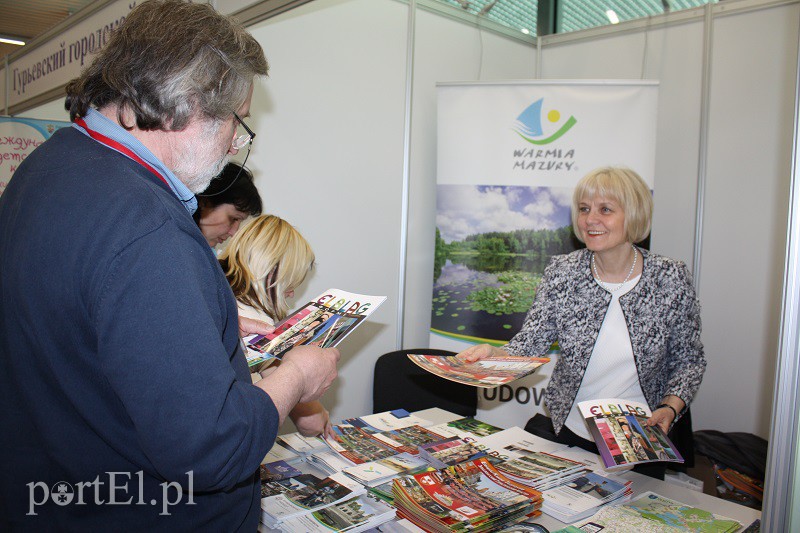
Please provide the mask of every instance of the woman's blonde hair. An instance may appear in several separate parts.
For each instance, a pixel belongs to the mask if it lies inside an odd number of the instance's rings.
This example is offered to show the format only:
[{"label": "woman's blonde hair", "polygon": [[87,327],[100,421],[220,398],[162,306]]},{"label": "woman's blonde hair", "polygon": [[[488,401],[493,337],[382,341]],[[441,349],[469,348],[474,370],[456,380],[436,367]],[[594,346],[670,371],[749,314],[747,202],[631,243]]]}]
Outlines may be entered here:
[{"label": "woman's blonde hair", "polygon": [[651,191],[645,182],[637,173],[630,169],[619,167],[603,167],[591,171],[578,182],[573,194],[571,215],[574,233],[578,239],[583,240],[578,229],[577,222],[580,202],[598,197],[611,199],[620,204],[624,213],[626,239],[633,244],[643,241],[650,234],[653,208],[653,201]]},{"label": "woman's blonde hair", "polygon": [[231,239],[219,256],[220,262],[237,300],[245,304],[263,311],[275,321],[284,319],[290,309],[285,295],[287,291],[293,290],[301,284],[313,266],[315,256],[309,244],[295,228],[283,219],[273,215],[260,215],[249,220]]}]

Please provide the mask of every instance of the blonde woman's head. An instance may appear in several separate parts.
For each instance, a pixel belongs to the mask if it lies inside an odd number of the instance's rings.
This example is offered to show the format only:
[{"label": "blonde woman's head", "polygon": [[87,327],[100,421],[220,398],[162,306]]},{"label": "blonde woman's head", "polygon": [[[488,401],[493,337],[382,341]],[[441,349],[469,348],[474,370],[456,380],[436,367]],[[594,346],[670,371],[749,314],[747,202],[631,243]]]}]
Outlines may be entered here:
[{"label": "blonde woman's head", "polygon": [[578,227],[579,203],[599,198],[612,200],[620,205],[624,213],[625,227],[625,237],[628,242],[635,243],[643,241],[650,233],[653,208],[652,192],[642,178],[633,170],[620,167],[603,167],[591,171],[580,180],[573,191],[572,212],[572,221],[575,234],[581,241],[585,240]]},{"label": "blonde woman's head", "polygon": [[303,281],[313,266],[315,257],[309,244],[297,230],[286,221],[274,215],[260,215],[249,220],[231,239],[219,258],[237,300],[263,311],[275,321],[285,318],[290,308],[287,298],[292,296],[294,291]]}]

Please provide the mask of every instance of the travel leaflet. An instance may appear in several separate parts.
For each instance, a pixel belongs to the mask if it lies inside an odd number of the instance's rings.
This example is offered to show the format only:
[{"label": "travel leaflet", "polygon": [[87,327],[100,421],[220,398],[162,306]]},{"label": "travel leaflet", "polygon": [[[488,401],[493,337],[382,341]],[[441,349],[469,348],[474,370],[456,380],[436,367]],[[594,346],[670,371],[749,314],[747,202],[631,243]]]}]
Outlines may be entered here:
[{"label": "travel leaflet", "polygon": [[480,360],[472,363],[468,363],[454,356],[443,356],[420,354],[408,354],[409,359],[425,370],[433,374],[446,379],[471,386],[486,388],[496,387],[517,380],[534,372],[542,365],[547,363],[551,360],[546,357],[520,357],[516,356],[494,357]]},{"label": "travel leaflet", "polygon": [[386,300],[386,296],[375,296],[352,293],[333,288],[324,292],[277,324],[273,332],[266,335],[254,335],[244,338],[245,354],[250,367],[279,359],[293,347],[301,345],[313,345],[325,348],[336,346],[382,304]]},{"label": "travel leaflet", "polygon": [[578,407],[596,444],[605,467],[611,469],[628,465],[662,461],[682,463],[684,460],[674,445],[659,426],[647,426],[645,423],[652,413],[646,404],[620,399],[599,399],[579,403]]}]

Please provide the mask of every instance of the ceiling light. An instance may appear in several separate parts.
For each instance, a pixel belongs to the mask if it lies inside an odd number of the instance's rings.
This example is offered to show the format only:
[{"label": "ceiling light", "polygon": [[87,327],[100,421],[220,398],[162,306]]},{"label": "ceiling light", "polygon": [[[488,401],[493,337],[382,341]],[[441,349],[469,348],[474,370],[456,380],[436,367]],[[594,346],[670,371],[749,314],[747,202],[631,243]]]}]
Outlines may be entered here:
[{"label": "ceiling light", "polygon": [[614,10],[610,9],[606,11],[606,15],[608,18],[611,24],[617,24],[619,23],[619,19],[617,15]]},{"label": "ceiling light", "polygon": [[22,46],[26,45],[24,41],[6,38],[0,37],[0,43],[4,43],[9,44]]},{"label": "ceiling light", "polygon": [[521,32],[524,34],[528,35],[530,33],[528,29],[527,28],[523,28],[522,27]]}]

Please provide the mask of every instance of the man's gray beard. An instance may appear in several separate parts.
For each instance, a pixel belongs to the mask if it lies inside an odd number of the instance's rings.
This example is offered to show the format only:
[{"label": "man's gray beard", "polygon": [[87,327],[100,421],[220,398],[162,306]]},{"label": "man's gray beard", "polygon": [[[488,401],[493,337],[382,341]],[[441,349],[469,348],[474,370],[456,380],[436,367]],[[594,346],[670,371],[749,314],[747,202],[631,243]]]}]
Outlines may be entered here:
[{"label": "man's gray beard", "polygon": [[193,194],[197,194],[201,193],[207,189],[213,179],[219,175],[227,164],[231,156],[227,155],[219,161],[218,164],[212,167],[189,180],[185,184],[187,187]]},{"label": "man's gray beard", "polygon": [[225,151],[225,155],[215,162],[208,157],[210,154],[223,152],[216,137],[222,124],[221,120],[207,119],[201,122],[201,132],[196,136],[190,138],[177,158],[175,166],[172,170],[175,174],[194,195],[200,193],[208,187],[212,179],[218,176],[230,158],[230,154]]}]

